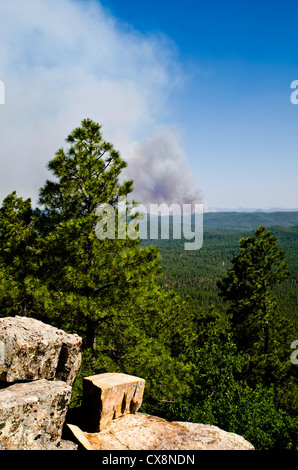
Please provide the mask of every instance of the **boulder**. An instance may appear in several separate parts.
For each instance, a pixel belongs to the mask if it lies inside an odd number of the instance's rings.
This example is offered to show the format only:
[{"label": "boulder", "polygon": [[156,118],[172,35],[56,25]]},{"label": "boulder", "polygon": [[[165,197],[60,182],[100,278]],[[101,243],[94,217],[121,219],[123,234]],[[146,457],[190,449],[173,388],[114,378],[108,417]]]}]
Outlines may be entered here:
[{"label": "boulder", "polygon": [[254,450],[253,446],[241,436],[232,433],[226,432],[215,426],[192,423],[176,422],[169,422],[161,418],[141,413],[127,414],[112,421],[101,431],[96,433],[92,433],[81,430],[78,426],[68,425],[73,434],[83,447],[88,450],[158,450]]},{"label": "boulder", "polygon": [[91,426],[97,431],[104,429],[112,420],[128,413],[135,413],[140,407],[142,403],[145,380],[141,378],[121,373],[105,373],[83,378],[83,405],[85,412],[90,418]]},{"label": "boulder", "polygon": [[50,380],[53,379],[62,380],[71,385],[74,380],[81,363],[81,349],[82,339],[77,335],[68,334],[63,331],[32,318],[16,316],[10,317],[0,318],[0,360],[0,381],[11,383],[18,381],[30,381],[44,379]]},{"label": "boulder", "polygon": [[14,384],[0,390],[0,450],[52,450],[56,449],[60,442],[66,414],[71,396],[71,386],[62,381],[49,381],[44,379],[31,382]]}]

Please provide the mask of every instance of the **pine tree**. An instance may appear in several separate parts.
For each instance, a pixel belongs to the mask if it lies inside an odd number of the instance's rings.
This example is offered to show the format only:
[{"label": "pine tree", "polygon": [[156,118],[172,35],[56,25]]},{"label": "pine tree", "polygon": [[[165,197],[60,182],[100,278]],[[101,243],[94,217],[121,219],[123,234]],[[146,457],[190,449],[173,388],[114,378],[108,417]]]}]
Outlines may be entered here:
[{"label": "pine tree", "polygon": [[37,238],[34,222],[34,217],[30,199],[24,200],[16,195],[15,190],[4,199],[0,212],[0,297],[1,315],[30,315],[33,307],[33,299],[30,286],[33,277],[38,265],[38,247],[36,242]]},{"label": "pine tree", "polygon": [[[118,209],[119,198],[125,198],[128,211],[134,201],[128,201],[132,188],[132,181],[119,182],[119,176],[126,164],[111,144],[102,139],[101,126],[86,118],[67,138],[68,150],[60,149],[48,165],[56,181],[48,181],[40,191],[40,203],[42,207],[35,214],[37,227],[40,239],[41,260],[38,273],[41,286],[36,291],[35,301],[46,314],[51,323],[67,330],[76,332],[83,337],[84,353],[82,373],[97,373],[109,370],[117,370],[145,377],[152,396],[176,396],[189,390],[190,380],[183,379],[192,367],[183,361],[184,351],[192,335],[190,319],[180,304],[176,295],[166,293],[158,286],[156,279],[160,272],[160,259],[158,250],[152,246],[142,247],[139,238],[119,235],[118,222],[123,215]],[[96,229],[101,217],[97,215],[97,208],[106,203],[115,210],[115,238],[97,237]]]},{"label": "pine tree", "polygon": [[218,283],[220,294],[228,303],[235,339],[240,351],[247,354],[251,377],[262,377],[266,384],[270,383],[273,377],[280,380],[288,366],[286,346],[283,342],[283,338],[287,339],[287,323],[277,313],[277,301],[273,292],[275,286],[287,280],[290,274],[287,264],[284,258],[284,252],[277,247],[276,239],[269,230],[267,233],[265,227],[261,226],[255,231],[255,236],[240,239],[240,252],[232,261],[232,267],[225,278]]}]

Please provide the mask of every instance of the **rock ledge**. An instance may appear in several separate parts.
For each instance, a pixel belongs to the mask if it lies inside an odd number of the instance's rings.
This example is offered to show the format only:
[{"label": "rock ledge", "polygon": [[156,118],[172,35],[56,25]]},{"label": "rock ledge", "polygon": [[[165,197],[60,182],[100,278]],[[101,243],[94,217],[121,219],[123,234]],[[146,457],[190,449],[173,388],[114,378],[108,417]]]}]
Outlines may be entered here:
[{"label": "rock ledge", "polygon": [[115,419],[103,430],[96,433],[84,432],[79,427],[72,425],[68,425],[73,434],[80,444],[87,450],[200,450],[254,450],[254,447],[242,437],[235,434],[226,432],[215,426],[183,422],[169,422],[158,417],[140,413],[128,414]]}]

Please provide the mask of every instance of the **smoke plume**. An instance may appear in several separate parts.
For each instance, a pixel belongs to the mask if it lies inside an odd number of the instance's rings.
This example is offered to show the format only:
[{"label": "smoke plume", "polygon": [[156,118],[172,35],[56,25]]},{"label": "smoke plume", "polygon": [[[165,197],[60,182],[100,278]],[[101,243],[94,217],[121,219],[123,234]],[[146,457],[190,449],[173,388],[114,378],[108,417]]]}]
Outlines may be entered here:
[{"label": "smoke plume", "polygon": [[133,197],[140,203],[147,207],[151,204],[178,204],[181,206],[184,204],[206,204],[204,196],[189,166],[188,159],[180,143],[178,133],[170,128],[164,128],[138,142],[134,143],[128,157],[128,163],[127,174],[134,182],[134,188]]}]

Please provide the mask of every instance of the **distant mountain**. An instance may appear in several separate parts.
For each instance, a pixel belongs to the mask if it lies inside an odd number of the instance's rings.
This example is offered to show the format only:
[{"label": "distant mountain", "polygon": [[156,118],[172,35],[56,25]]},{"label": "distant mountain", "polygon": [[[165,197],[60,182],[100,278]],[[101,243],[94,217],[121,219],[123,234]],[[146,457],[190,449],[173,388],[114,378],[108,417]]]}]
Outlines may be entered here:
[{"label": "distant mountain", "polygon": [[[203,231],[222,233],[233,232],[255,231],[260,225],[262,225],[269,229],[273,227],[289,227],[298,226],[298,211],[259,212],[208,212],[203,214]],[[161,225],[161,221],[169,222],[170,232],[171,234],[174,226],[178,228],[182,221],[184,226],[192,224],[193,230],[195,229],[194,215],[181,218],[178,216],[163,216],[149,215],[141,224],[147,225],[148,229],[151,222],[160,235]]]},{"label": "distant mountain", "polygon": [[289,209],[285,208],[281,208],[275,207],[266,209],[256,208],[241,208],[243,207],[235,208],[215,208],[209,212],[245,212],[243,213],[250,212],[263,212],[267,213],[276,212],[294,212],[298,211],[298,208],[293,208]]},{"label": "distant mountain", "polygon": [[298,225],[298,211],[259,212],[238,212],[212,212],[204,214],[204,230],[227,231],[231,231],[254,230],[261,225],[264,225],[267,229],[274,226],[288,227]]}]

